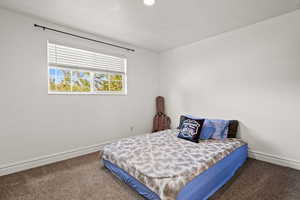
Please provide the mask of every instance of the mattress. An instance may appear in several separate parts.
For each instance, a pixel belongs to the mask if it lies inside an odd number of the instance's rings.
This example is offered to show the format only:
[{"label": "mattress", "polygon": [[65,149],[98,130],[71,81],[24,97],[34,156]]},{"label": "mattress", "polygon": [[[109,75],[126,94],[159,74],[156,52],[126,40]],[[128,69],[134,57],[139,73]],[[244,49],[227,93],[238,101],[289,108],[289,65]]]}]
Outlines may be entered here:
[{"label": "mattress", "polygon": [[[104,147],[102,158],[106,167],[112,169],[111,166],[116,167],[121,170],[115,170],[115,174],[120,171],[131,179],[136,180],[135,184],[144,186],[144,195],[147,188],[149,193],[153,193],[154,198],[146,197],[149,199],[159,199],[163,200],[186,199],[186,197],[182,198],[186,193],[191,194],[191,191],[183,192],[188,188],[194,188],[188,186],[201,175],[213,168],[219,161],[227,159],[229,155],[247,144],[238,139],[214,140],[206,140],[199,143],[195,143],[177,138],[178,130],[167,130],[159,132],[125,139],[108,145]],[[232,169],[237,168],[238,164],[230,162]],[[228,178],[228,172],[224,175]]]}]

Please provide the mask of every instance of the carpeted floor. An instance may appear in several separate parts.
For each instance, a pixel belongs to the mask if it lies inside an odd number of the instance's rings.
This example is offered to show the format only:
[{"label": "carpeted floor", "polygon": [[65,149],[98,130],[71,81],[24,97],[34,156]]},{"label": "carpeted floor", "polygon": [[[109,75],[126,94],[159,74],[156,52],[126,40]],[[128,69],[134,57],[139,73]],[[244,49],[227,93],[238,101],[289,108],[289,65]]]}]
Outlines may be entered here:
[{"label": "carpeted floor", "polygon": [[[95,153],[49,165],[6,176],[0,177],[0,200],[142,200],[143,198],[121,182],[99,164],[98,154]],[[216,200],[300,200],[300,171],[278,166],[255,160],[249,159],[241,170],[237,173],[235,177],[214,195],[211,199]]]}]

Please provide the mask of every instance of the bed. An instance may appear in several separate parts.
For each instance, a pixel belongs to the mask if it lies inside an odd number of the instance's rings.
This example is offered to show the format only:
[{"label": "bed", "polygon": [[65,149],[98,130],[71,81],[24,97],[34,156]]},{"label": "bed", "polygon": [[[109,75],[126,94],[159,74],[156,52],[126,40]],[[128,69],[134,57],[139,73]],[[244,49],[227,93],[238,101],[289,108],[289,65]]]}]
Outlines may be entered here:
[{"label": "bed", "polygon": [[178,138],[178,129],[173,130],[167,130],[149,134],[123,139],[105,146],[102,152],[102,161],[105,167],[125,183],[127,184],[144,197],[149,200],[198,200],[207,199],[212,195],[229,180],[242,165],[246,161],[248,153],[248,148],[246,143],[239,139],[235,138],[236,130],[229,130],[229,139],[221,140],[202,140],[198,143],[192,142]]}]

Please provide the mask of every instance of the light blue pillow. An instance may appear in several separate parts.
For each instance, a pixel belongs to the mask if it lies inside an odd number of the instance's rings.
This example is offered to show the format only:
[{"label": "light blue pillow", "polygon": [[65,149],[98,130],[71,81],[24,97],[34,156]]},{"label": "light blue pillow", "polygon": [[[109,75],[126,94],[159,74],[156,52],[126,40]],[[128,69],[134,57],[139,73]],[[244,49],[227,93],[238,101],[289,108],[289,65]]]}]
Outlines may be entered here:
[{"label": "light blue pillow", "polygon": [[207,120],[211,123],[207,123],[208,125],[208,127],[212,127],[214,130],[214,131],[211,136],[212,139],[226,139],[227,137],[228,132],[229,120],[210,119],[205,119]]},{"label": "light blue pillow", "polygon": [[210,139],[215,131],[217,129],[213,126],[215,125],[209,120],[205,119],[201,132],[200,137],[200,139],[205,140]]},{"label": "light blue pillow", "polygon": [[229,129],[230,121],[228,121],[228,126],[225,128],[223,136],[225,137],[223,138],[228,138],[228,133]]}]

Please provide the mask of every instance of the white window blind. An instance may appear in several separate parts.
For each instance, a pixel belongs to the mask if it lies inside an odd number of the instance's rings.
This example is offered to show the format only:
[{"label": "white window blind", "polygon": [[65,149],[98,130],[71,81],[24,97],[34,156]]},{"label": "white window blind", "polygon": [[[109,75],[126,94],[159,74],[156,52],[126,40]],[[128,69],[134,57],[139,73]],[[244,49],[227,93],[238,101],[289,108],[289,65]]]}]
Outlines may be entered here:
[{"label": "white window blind", "polygon": [[117,57],[89,51],[73,48],[52,43],[48,43],[48,64],[54,66],[76,67],[83,68],[89,68],[97,70],[112,72],[126,73],[126,58]]},{"label": "white window blind", "polygon": [[48,93],[51,94],[118,94],[127,95],[127,83],[126,66],[127,62],[126,58],[123,58],[75,48],[69,47],[48,42],[47,51],[48,49]]}]

